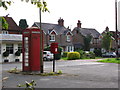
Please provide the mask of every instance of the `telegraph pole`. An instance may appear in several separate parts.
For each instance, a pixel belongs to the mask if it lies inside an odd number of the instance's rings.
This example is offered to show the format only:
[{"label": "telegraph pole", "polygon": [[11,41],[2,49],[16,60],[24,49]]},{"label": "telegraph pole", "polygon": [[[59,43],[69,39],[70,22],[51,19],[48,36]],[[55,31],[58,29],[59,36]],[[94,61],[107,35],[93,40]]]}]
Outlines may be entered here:
[{"label": "telegraph pole", "polygon": [[[42,37],[43,39],[42,35],[43,31],[42,33],[41,20],[41,7],[39,8],[39,12],[40,24],[40,31],[41,29],[40,38],[40,65],[41,73],[43,73],[43,42]],[[40,3],[40,0],[39,1]]]},{"label": "telegraph pole", "polygon": [[118,36],[117,23],[117,0],[115,0],[115,23],[116,35],[115,33],[116,37],[115,36],[116,40],[116,54],[117,54],[116,58],[118,58]]}]

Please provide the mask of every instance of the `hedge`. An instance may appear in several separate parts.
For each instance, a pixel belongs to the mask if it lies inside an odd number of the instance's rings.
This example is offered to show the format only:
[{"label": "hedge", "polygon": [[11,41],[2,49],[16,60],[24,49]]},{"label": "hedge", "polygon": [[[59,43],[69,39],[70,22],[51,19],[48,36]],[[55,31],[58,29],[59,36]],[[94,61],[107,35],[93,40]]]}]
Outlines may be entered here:
[{"label": "hedge", "polygon": [[68,52],[67,56],[68,60],[71,60],[80,59],[80,56],[79,52]]},{"label": "hedge", "polygon": [[67,53],[69,52],[63,52],[62,58],[63,57],[67,57]]}]

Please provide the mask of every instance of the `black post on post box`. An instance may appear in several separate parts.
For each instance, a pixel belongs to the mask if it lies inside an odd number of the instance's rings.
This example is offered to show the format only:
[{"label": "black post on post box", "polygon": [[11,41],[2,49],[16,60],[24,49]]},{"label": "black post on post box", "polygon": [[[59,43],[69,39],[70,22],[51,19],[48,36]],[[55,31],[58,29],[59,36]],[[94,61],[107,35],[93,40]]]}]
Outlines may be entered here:
[{"label": "black post on post box", "polygon": [[58,52],[58,43],[51,43],[51,47],[50,50],[51,48],[51,53],[53,53],[54,54],[53,65],[53,72],[55,72],[55,54],[57,54]]},{"label": "black post on post box", "polygon": [[55,72],[55,55],[54,53],[53,65],[53,72]]}]

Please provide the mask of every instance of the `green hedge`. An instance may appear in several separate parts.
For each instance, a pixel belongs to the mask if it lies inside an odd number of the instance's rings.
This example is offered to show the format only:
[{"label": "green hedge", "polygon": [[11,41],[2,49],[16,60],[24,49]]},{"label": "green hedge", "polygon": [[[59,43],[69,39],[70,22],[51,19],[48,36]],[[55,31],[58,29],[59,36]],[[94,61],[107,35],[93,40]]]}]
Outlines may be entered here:
[{"label": "green hedge", "polygon": [[76,51],[80,53],[80,59],[95,59],[95,53],[91,52],[87,53],[85,51],[81,50],[78,50],[80,51]]},{"label": "green hedge", "polygon": [[80,59],[80,54],[77,52],[68,52],[67,56],[68,60],[71,60]]},{"label": "green hedge", "polygon": [[63,52],[62,58],[63,57],[67,57],[67,53],[69,52]]}]

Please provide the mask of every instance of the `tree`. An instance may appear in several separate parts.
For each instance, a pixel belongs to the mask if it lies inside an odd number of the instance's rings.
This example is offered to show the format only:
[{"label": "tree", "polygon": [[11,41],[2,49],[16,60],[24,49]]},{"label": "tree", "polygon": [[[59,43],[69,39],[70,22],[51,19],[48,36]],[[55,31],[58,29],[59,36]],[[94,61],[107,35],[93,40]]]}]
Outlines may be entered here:
[{"label": "tree", "polygon": [[19,21],[19,25],[23,30],[27,28],[28,27],[26,19],[22,19]]},{"label": "tree", "polygon": [[[47,7],[47,3],[43,0],[20,0],[22,1],[31,2],[31,4],[35,5],[39,8],[44,12],[48,11],[49,12],[48,8]],[[8,9],[8,5],[12,5],[10,4],[14,2],[11,0],[7,0],[9,1],[5,0],[7,1],[0,0],[0,7],[3,7],[6,11]]]},{"label": "tree", "polygon": [[84,37],[84,50],[86,50],[86,51],[90,49],[90,44],[92,37],[91,35],[86,35],[88,36]]},{"label": "tree", "polygon": [[8,24],[4,17],[0,17],[0,26],[2,26],[1,29],[3,29],[7,30],[8,28]]},{"label": "tree", "polygon": [[102,46],[106,51],[110,51],[111,46],[112,42],[112,34],[109,32],[108,32],[104,34],[102,40]]}]

